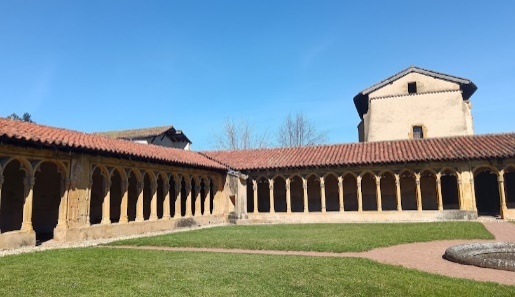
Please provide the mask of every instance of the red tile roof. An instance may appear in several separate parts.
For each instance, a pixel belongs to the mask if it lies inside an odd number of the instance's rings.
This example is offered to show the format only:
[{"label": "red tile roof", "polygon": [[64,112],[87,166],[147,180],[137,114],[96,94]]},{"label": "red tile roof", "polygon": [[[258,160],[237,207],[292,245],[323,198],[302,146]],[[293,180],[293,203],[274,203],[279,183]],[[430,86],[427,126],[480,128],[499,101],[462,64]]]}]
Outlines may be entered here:
[{"label": "red tile roof", "polygon": [[125,139],[139,138],[159,135],[164,133],[174,128],[171,126],[160,126],[158,127],[154,127],[144,128],[125,130],[110,131],[96,132],[92,134],[96,134],[111,138],[120,139],[122,138]]},{"label": "red tile roof", "polygon": [[130,157],[147,159],[150,161],[164,162],[189,166],[216,169],[226,169],[226,167],[198,153],[184,150],[153,145],[135,143],[130,141],[113,139],[98,135],[47,126],[2,118],[0,118],[0,143],[36,144],[46,147],[56,147],[60,149],[78,151],[85,151],[89,153],[100,153]]},{"label": "red tile roof", "polygon": [[230,151],[219,151],[203,152],[203,154],[236,170],[249,170],[327,166],[349,166],[379,164],[388,164],[410,162],[445,161],[472,159],[511,158],[515,157],[515,133],[507,134],[465,136],[416,140],[407,140],[376,142],[343,144],[294,148],[284,148]]}]

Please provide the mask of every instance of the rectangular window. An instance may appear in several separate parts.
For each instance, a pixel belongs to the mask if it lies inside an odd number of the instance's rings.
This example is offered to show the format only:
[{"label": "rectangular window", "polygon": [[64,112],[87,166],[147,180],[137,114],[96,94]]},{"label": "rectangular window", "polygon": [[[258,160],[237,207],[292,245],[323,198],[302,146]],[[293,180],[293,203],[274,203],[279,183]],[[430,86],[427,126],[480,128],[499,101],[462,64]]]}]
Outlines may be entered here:
[{"label": "rectangular window", "polygon": [[417,93],[417,86],[416,82],[412,82],[408,83],[408,92],[409,94],[413,94]]},{"label": "rectangular window", "polygon": [[424,138],[423,131],[422,127],[420,126],[413,126],[413,139],[422,139]]}]

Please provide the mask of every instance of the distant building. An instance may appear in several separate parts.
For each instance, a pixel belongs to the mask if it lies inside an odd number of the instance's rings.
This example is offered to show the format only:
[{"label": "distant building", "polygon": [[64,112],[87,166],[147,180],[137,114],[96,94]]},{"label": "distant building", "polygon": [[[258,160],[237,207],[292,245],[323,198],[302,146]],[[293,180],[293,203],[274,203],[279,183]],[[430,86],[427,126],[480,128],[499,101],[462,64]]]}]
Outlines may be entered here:
[{"label": "distant building", "polygon": [[473,135],[473,124],[471,110],[470,98],[477,89],[474,83],[467,79],[418,68],[412,66],[362,91],[354,97],[355,106],[362,120],[358,126],[359,142],[394,140],[456,136]]},{"label": "distant building", "polygon": [[138,129],[114,131],[99,132],[94,134],[102,135],[114,139],[123,139],[133,141],[138,143],[151,144],[182,149],[186,150],[190,150],[191,141],[188,138],[181,130],[177,130],[172,126],[163,126],[159,127],[154,127]]}]

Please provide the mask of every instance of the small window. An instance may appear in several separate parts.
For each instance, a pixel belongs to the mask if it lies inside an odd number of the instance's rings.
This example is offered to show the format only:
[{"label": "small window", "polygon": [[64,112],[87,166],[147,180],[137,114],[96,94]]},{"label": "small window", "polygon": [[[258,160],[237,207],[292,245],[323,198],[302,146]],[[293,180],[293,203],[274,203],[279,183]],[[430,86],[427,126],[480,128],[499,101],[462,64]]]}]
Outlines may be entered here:
[{"label": "small window", "polygon": [[412,82],[408,83],[408,92],[409,94],[413,94],[417,93],[417,86],[416,82]]},{"label": "small window", "polygon": [[422,139],[424,138],[423,131],[422,127],[420,126],[413,126],[413,139]]}]

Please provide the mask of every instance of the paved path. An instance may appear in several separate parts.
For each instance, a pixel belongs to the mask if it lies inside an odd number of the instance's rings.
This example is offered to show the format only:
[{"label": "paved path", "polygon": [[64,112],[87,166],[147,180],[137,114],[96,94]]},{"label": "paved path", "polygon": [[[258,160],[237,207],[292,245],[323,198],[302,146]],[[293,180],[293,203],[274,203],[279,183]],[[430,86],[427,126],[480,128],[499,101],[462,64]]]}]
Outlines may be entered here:
[{"label": "paved path", "polygon": [[[480,281],[487,281],[510,285],[515,285],[515,272],[505,271],[458,264],[443,259],[442,256],[447,248],[451,246],[464,243],[479,242],[488,242],[488,240],[446,240],[442,241],[437,241],[406,244],[376,249],[364,252],[348,253],[316,252],[290,251],[258,250],[234,249],[206,248],[192,248],[184,247],[174,248],[170,247],[132,246],[112,246],[112,248],[123,248],[153,250],[206,252],[235,253],[277,255],[289,255],[323,257],[355,257],[371,259],[382,263],[391,264],[452,277],[465,278]],[[515,242],[515,224],[504,222],[484,222],[485,227],[495,236],[495,241],[508,241]]]}]

